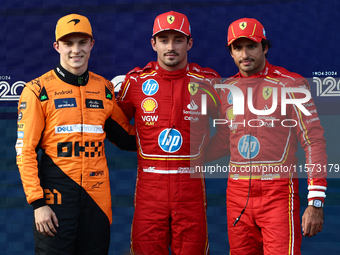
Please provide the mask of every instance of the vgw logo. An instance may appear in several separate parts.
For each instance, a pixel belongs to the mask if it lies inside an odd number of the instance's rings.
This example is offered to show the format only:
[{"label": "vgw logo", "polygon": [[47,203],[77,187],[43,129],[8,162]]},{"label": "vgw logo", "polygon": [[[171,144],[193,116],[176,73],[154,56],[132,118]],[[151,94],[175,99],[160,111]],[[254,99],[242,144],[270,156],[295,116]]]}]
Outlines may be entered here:
[{"label": "vgw logo", "polygon": [[168,129],[164,129],[159,135],[158,139],[158,143],[161,149],[164,151],[169,153],[173,153],[177,151],[181,148],[183,141],[182,135],[181,134],[178,130],[171,128],[166,128]]},{"label": "vgw logo", "polygon": [[257,138],[253,136],[247,135],[243,135],[239,141],[238,146],[238,150],[242,157],[246,159],[252,159],[257,156],[260,150],[260,144]]}]

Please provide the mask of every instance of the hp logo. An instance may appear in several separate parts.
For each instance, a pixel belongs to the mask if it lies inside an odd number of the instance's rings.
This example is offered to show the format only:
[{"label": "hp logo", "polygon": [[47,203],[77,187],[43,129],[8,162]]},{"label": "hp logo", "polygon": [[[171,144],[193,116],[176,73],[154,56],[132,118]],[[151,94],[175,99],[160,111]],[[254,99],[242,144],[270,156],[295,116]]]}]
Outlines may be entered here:
[{"label": "hp logo", "polygon": [[246,159],[251,159],[257,156],[260,150],[260,144],[257,138],[253,136],[248,135],[244,135],[239,141],[238,146],[238,150],[242,157]]},{"label": "hp logo", "polygon": [[150,96],[155,95],[159,88],[159,84],[154,79],[150,79],[146,81],[142,84],[142,90],[145,95]]},{"label": "hp logo", "polygon": [[171,153],[173,153],[179,150],[180,149],[183,142],[183,139],[181,134],[178,130],[169,128],[164,130],[159,134],[158,141],[158,143],[161,149],[166,152]]}]

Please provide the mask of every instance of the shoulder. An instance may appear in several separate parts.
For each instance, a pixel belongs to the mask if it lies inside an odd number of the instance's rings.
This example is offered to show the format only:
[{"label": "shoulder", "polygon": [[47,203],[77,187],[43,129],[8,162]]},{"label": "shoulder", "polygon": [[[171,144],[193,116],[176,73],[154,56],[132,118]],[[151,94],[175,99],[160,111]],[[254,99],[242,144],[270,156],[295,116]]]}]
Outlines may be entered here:
[{"label": "shoulder", "polygon": [[156,76],[157,73],[156,68],[156,62],[151,62],[143,68],[137,67],[133,69],[126,74],[124,79],[122,83],[122,87],[126,87],[128,85],[146,81],[144,79],[148,77],[152,77]]},{"label": "shoulder", "polygon": [[113,83],[102,76],[89,71],[89,82],[91,82],[100,83],[97,85],[105,85],[106,89],[105,94],[106,92],[106,97],[109,99],[113,99],[114,87]]},{"label": "shoulder", "polygon": [[113,85],[111,81],[108,80],[102,76],[89,71],[89,82],[94,82],[103,84],[111,90],[113,89]]},{"label": "shoulder", "polygon": [[285,68],[284,67],[271,65],[270,68],[268,75],[271,76],[273,76],[279,78],[286,78],[294,81],[294,80],[303,78],[300,74],[293,72],[289,71]]},{"label": "shoulder", "polygon": [[126,76],[131,76],[135,77],[139,76],[143,76],[157,72],[156,71],[156,62],[149,62],[145,67],[141,68],[140,67],[136,67],[130,71],[128,72]]},{"label": "shoulder", "polygon": [[89,79],[90,81],[101,82],[106,83],[107,79],[106,79],[102,76],[94,73],[90,71],[89,72]]},{"label": "shoulder", "polygon": [[188,72],[192,73],[199,76],[203,76],[205,78],[219,78],[220,76],[216,71],[208,67],[204,67],[204,68],[200,66],[199,65],[194,63],[190,63]]},{"label": "shoulder", "polygon": [[58,78],[57,77],[52,69],[39,77],[32,80],[26,83],[25,86],[26,87],[36,94],[38,97],[40,93],[41,93],[45,86],[47,86],[53,81]]},{"label": "shoulder", "polygon": [[271,65],[269,69],[268,76],[269,77],[277,80],[279,84],[285,87],[292,87],[309,88],[309,86],[308,82],[304,77],[299,74],[295,72],[288,71],[286,68],[279,66],[275,66]]}]

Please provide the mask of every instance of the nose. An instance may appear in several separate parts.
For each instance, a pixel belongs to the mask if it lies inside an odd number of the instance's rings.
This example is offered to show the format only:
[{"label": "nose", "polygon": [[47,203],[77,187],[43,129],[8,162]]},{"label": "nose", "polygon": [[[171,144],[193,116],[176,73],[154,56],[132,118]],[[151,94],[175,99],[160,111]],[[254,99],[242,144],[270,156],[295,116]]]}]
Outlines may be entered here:
[{"label": "nose", "polygon": [[80,46],[78,44],[74,44],[72,48],[72,52],[76,55],[80,53],[81,49],[80,51]]},{"label": "nose", "polygon": [[241,52],[241,56],[243,59],[247,59],[249,56],[248,50],[245,48],[243,48]]},{"label": "nose", "polygon": [[174,51],[175,47],[175,42],[172,40],[170,40],[167,46],[168,46],[168,51]]}]

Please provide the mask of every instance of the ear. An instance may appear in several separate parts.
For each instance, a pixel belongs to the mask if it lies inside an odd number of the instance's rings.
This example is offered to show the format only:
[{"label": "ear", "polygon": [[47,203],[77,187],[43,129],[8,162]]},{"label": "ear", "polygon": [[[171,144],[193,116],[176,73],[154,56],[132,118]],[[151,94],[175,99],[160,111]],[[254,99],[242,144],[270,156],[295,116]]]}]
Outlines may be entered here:
[{"label": "ear", "polygon": [[231,47],[231,50],[228,49],[231,56],[233,59],[233,49]]},{"label": "ear", "polygon": [[190,38],[187,44],[187,51],[188,51],[192,48],[193,44],[193,40],[194,39]]},{"label": "ear", "polygon": [[54,49],[59,53],[60,53],[59,48],[59,43],[58,42],[54,42],[53,45]]},{"label": "ear", "polygon": [[155,38],[151,38],[151,43],[153,50],[157,52],[156,43],[157,42],[153,39]]},{"label": "ear", "polygon": [[265,53],[263,54],[267,54],[269,47],[268,49],[268,45],[265,45],[265,48],[263,52]]},{"label": "ear", "polygon": [[93,38],[90,44],[90,45],[91,51],[95,43],[95,40]]}]

